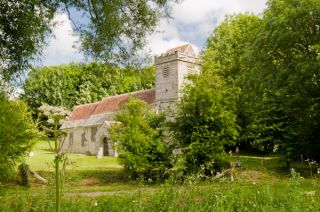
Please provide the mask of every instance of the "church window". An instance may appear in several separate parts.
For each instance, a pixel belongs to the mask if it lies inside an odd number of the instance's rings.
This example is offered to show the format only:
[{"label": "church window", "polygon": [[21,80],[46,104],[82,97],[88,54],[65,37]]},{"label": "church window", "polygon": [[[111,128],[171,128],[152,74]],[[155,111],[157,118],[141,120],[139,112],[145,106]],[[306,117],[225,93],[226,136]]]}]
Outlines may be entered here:
[{"label": "church window", "polygon": [[82,147],[85,147],[87,142],[86,135],[84,131],[81,136],[81,143]]},{"label": "church window", "polygon": [[163,77],[166,78],[169,76],[169,65],[168,64],[164,66],[162,73]]},{"label": "church window", "polygon": [[91,141],[94,142],[96,141],[96,139],[97,127],[92,127],[91,130]]},{"label": "church window", "polygon": [[73,144],[73,132],[70,132],[69,135],[69,146],[70,148]]}]

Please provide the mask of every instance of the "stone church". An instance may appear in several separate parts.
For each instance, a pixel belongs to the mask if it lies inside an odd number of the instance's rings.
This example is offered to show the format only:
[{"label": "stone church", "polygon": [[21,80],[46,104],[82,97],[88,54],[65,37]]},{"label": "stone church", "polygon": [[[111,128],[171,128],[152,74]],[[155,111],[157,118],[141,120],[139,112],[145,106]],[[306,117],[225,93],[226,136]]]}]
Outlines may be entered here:
[{"label": "stone church", "polygon": [[178,100],[181,95],[180,91],[183,85],[186,81],[185,77],[189,73],[200,73],[199,59],[196,53],[193,49],[191,45],[187,44],[168,50],[159,56],[155,56],[156,76],[155,88],[151,89],[138,91],[114,96],[107,97],[98,102],[76,106],[66,121],[60,128],[68,134],[62,147],[62,151],[67,152],[87,154],[95,154],[100,157],[103,156],[117,156],[117,152],[112,147],[108,139],[108,128],[114,123],[113,116],[116,110],[127,102],[129,96],[133,96],[142,100],[154,106],[157,111],[163,111],[169,109],[174,109],[174,103]]}]

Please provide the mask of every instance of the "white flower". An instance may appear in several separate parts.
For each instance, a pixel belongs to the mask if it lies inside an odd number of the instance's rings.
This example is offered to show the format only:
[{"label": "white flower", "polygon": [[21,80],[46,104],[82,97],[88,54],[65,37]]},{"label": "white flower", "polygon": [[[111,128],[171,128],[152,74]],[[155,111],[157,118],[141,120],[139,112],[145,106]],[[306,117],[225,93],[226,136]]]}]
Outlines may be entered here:
[{"label": "white flower", "polygon": [[47,121],[49,124],[53,124],[54,122],[54,120],[53,119],[48,119]]},{"label": "white flower", "polygon": [[59,122],[60,125],[63,125],[65,121],[66,120],[60,119]]}]

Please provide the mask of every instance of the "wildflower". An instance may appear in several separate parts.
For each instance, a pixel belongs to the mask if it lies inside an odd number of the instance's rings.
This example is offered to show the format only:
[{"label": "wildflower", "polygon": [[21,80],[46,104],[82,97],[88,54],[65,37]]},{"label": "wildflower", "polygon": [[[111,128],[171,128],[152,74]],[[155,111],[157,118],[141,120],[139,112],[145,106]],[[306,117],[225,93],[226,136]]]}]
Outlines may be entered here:
[{"label": "wildflower", "polygon": [[97,208],[98,205],[97,201],[96,203],[95,201],[94,206],[96,206]]},{"label": "wildflower", "polygon": [[314,196],[316,192],[314,191],[309,191],[304,193],[308,196]]},{"label": "wildflower", "polygon": [[48,119],[47,121],[49,124],[53,124],[54,122],[54,120],[53,119]]}]

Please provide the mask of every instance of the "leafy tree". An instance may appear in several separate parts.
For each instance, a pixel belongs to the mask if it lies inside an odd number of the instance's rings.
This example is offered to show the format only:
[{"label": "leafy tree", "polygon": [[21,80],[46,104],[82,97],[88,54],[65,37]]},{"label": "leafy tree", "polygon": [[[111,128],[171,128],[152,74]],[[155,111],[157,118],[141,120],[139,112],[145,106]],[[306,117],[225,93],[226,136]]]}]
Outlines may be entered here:
[{"label": "leafy tree", "polygon": [[205,173],[210,175],[228,166],[224,149],[228,145],[233,145],[238,136],[238,127],[236,123],[236,101],[239,93],[237,88],[229,85],[220,77],[213,72],[205,71],[199,76],[191,76],[192,84],[188,84],[184,89],[184,94],[177,107],[177,113],[175,119],[172,124],[172,130],[176,140],[178,141],[185,155],[185,165],[188,172],[194,173],[200,171],[201,167],[205,168]]},{"label": "leafy tree", "polygon": [[237,116],[237,123],[240,127],[239,131],[240,135],[237,141],[238,145],[243,146],[248,146],[253,140],[250,134],[251,130],[248,127],[252,120],[252,116],[253,110],[252,105],[248,104],[250,98],[248,94],[251,92],[247,85],[247,80],[244,80],[249,68],[248,62],[246,56],[250,50],[251,45],[254,43],[262,21],[258,16],[250,14],[241,14],[229,16],[217,27],[207,41],[207,46],[204,52],[204,63],[203,65],[204,69],[217,74],[225,80],[228,85],[238,87],[240,91],[237,101],[237,108],[236,112]]},{"label": "leafy tree", "polygon": [[207,41],[207,45],[204,51],[204,68],[210,71],[214,71],[226,80],[233,82],[238,82],[241,78],[242,72],[246,71],[247,67],[243,60],[244,56],[249,49],[248,47],[253,43],[262,21],[258,16],[250,14],[244,14],[240,13],[240,14],[228,16],[225,19],[219,26],[214,29],[213,34],[209,37]]},{"label": "leafy tree", "polygon": [[78,87],[81,81],[81,74],[83,71],[81,65],[73,64],[68,65],[63,65],[55,67],[49,67],[38,69],[33,69],[29,74],[24,86],[24,93],[22,96],[23,100],[25,100],[34,113],[36,112],[41,105],[45,103],[56,106],[64,106],[68,108],[72,108],[76,103],[76,99],[78,95]]},{"label": "leafy tree", "polygon": [[49,32],[49,20],[51,20],[56,9],[55,5],[51,1],[39,0],[22,0],[18,1],[14,0],[1,0],[0,3],[0,79],[10,80],[16,74],[27,68],[31,59],[38,53],[44,41],[46,32]]},{"label": "leafy tree", "polygon": [[109,129],[110,134],[116,148],[119,153],[119,157],[129,175],[134,178],[139,178],[157,180],[163,180],[167,175],[167,170],[173,166],[173,162],[172,145],[165,141],[164,130],[165,118],[164,114],[156,114],[151,107],[141,100],[131,98],[126,104],[115,116],[115,121],[120,122]]},{"label": "leafy tree", "polygon": [[[31,59],[39,52],[44,43],[44,39],[46,35],[50,34],[50,26],[55,13],[62,11],[66,12],[74,23],[74,27],[80,36],[82,48],[86,54],[95,58],[120,63],[127,63],[130,59],[136,55],[137,50],[143,47],[146,35],[154,31],[160,17],[168,16],[169,12],[169,6],[171,2],[177,2],[177,0],[139,0],[111,1],[101,0],[97,1],[91,0],[22,0],[18,1],[14,0],[0,0],[0,78],[10,80],[16,74],[27,68]],[[84,17],[80,23],[72,19],[71,9]]]},{"label": "leafy tree", "polygon": [[[267,105],[265,101],[255,101],[256,111],[253,124],[261,130],[257,135],[259,140],[268,140],[274,142],[279,150],[288,159],[292,159],[296,158],[301,154],[305,154],[318,160],[320,147],[318,140],[319,130],[319,88],[319,49],[320,35],[319,27],[320,21],[319,0],[278,0],[280,1],[269,0],[267,9],[264,13],[263,20],[255,41],[252,45],[247,57],[251,60],[249,72],[247,77],[248,83],[255,90],[254,94],[256,100],[267,99]],[[266,131],[268,136],[264,137]]]},{"label": "leafy tree", "polygon": [[36,135],[36,128],[28,111],[27,105],[20,101],[13,101],[9,100],[4,94],[0,94],[0,182],[6,180],[11,177],[16,167],[17,163],[22,161],[24,157],[30,149],[33,143],[33,139]]},{"label": "leafy tree", "polygon": [[309,157],[318,159],[319,143],[317,138],[319,130],[319,106],[318,102],[319,96],[319,43],[320,39],[319,28],[320,19],[319,8],[319,0],[270,0],[262,18],[242,14],[229,17],[215,30],[208,42],[208,47],[205,53],[205,66],[212,70],[216,70],[218,75],[224,78],[229,85],[235,85],[241,89],[240,97],[237,106],[238,123],[241,127],[240,143],[248,141],[260,150],[266,152],[270,152],[276,150],[282,154],[287,161],[296,158],[301,154],[305,154]]},{"label": "leafy tree", "polygon": [[72,109],[74,105],[93,102],[101,100],[103,97],[150,88],[154,86],[155,71],[154,67],[147,67],[141,70],[132,67],[120,68],[104,63],[90,63],[88,64],[72,64],[33,69],[30,73],[24,85],[24,93],[22,97],[33,111],[34,115],[38,114],[38,109],[42,104],[46,104],[56,106],[62,106],[68,109]]}]

